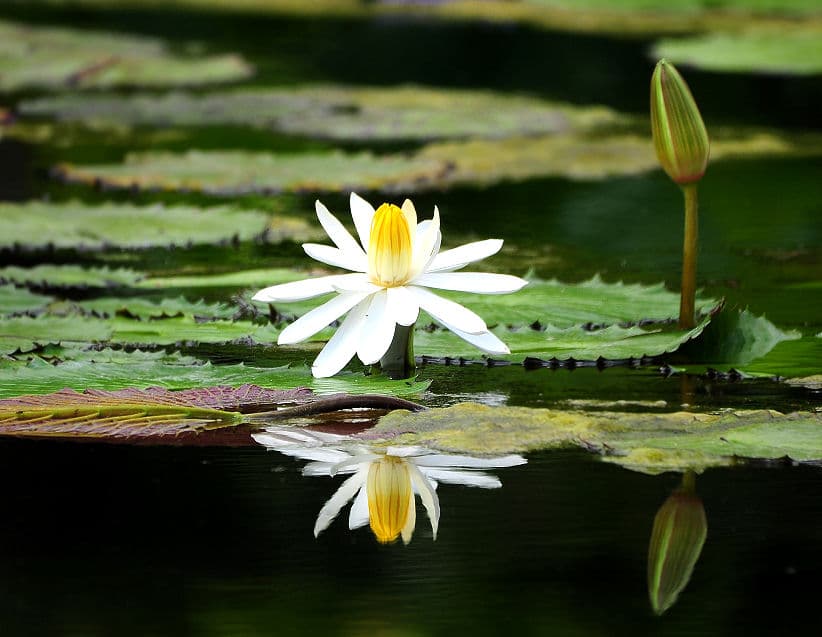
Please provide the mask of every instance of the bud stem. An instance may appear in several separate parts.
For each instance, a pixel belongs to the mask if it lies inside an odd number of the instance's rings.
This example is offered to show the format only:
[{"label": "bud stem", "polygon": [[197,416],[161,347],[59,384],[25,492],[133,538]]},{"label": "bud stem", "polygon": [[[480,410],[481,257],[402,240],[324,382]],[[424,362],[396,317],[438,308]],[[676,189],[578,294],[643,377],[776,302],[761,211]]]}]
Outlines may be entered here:
[{"label": "bud stem", "polygon": [[384,374],[394,380],[410,378],[416,370],[413,345],[414,324],[410,326],[396,325],[393,340],[387,351],[380,361],[380,367]]},{"label": "bud stem", "polygon": [[679,319],[679,328],[684,329],[692,329],[695,325],[696,266],[697,258],[698,218],[698,200],[696,183],[682,185],[684,197],[685,211],[683,257],[680,310]]}]

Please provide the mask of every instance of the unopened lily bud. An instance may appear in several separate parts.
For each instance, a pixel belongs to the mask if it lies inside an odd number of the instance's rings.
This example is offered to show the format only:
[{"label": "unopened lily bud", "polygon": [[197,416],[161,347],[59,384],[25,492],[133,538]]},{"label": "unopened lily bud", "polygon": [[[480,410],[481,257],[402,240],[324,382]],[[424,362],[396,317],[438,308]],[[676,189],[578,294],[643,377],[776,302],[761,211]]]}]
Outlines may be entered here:
[{"label": "unopened lily bud", "polygon": [[710,142],[707,131],[695,101],[686,82],[672,64],[663,59],[657,63],[651,81],[651,118],[654,147],[659,160],[666,173],[678,184],[682,185],[696,182],[704,175],[709,157]]},{"label": "unopened lily bud", "polygon": [[689,581],[696,563],[701,553],[707,534],[707,522],[703,505],[701,499],[695,494],[693,486],[694,478],[692,473],[687,473],[683,481],[683,486],[677,490],[662,504],[655,518],[649,547],[648,562],[648,586],[651,605],[655,613],[662,614],[672,606]]}]

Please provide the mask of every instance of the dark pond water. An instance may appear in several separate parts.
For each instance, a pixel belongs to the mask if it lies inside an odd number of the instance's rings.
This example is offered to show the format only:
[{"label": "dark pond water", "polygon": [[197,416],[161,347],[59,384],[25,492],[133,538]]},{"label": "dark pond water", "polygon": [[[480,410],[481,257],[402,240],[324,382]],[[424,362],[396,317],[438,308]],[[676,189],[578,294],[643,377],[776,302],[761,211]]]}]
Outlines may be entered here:
[{"label": "dark pond water", "polygon": [[349,532],[344,515],[316,540],[312,533],[315,516],[342,480],[300,475],[300,463],[260,448],[156,448],[16,441],[0,446],[0,477],[6,486],[0,532],[0,629],[8,635],[358,635],[543,634],[594,635],[814,634],[818,625],[817,599],[822,568],[822,472],[813,467],[743,468],[710,471],[696,480],[708,521],[708,538],[689,585],[664,617],[655,617],[649,608],[645,569],[650,532],[656,510],[679,483],[675,476],[648,477],[574,453],[533,454],[525,466],[494,471],[504,486],[491,490],[442,485],[439,490],[442,513],[437,541],[421,516],[411,544],[378,545],[367,528]]},{"label": "dark pond water", "polygon": [[[822,469],[778,463],[708,471],[696,479],[708,521],[707,540],[690,582],[676,605],[660,618],[651,613],[646,582],[648,544],[655,512],[681,480],[677,475],[647,476],[571,452],[532,454],[524,466],[494,470],[504,486],[492,490],[441,485],[442,518],[436,542],[420,507],[413,542],[380,546],[367,528],[349,532],[344,514],[315,540],[312,531],[317,513],[342,480],[300,475],[301,463],[237,437],[236,446],[154,447],[0,439],[0,484],[4,485],[0,538],[0,635],[385,635],[594,635],[817,634],[822,558]],[[646,110],[649,41],[552,33],[519,27],[395,20],[357,21],[135,11],[43,10],[14,6],[0,12],[28,20],[200,40],[216,51],[240,51],[258,66],[258,85],[329,81],[366,84],[417,83],[514,91],[642,113]],[[681,245],[680,195],[662,174],[583,183],[551,178],[416,196],[417,208],[448,210],[451,241],[502,234],[507,245],[495,263],[502,270],[579,281],[599,273],[606,279],[677,285]],[[822,274],[822,159],[791,158],[727,161],[711,166],[702,191],[700,283],[708,292],[810,336],[822,331],[822,298],[810,284]],[[736,382],[703,373],[667,378],[655,368],[539,370],[431,365],[421,368],[421,378],[433,380],[428,405],[470,401],[549,408],[574,400],[623,400],[712,410],[724,407],[819,409],[819,395],[767,380]],[[688,78],[710,122],[802,129],[819,128],[822,87],[820,80],[692,73]],[[69,149],[0,141],[0,198],[179,200],[173,196],[98,193],[51,183],[47,168],[57,160],[106,161],[120,158],[140,136],[118,145],[83,133]],[[3,254],[2,263],[72,262],[120,264],[167,273],[194,264],[218,263],[225,269],[294,264],[299,247],[243,245],[236,248],[156,250],[130,254]],[[227,129],[201,130],[198,147],[301,148],[323,144]],[[303,360],[300,352],[258,354],[207,347],[196,352],[218,362],[272,356],[271,364]],[[289,195],[270,200],[249,196],[240,202],[250,206],[283,206],[311,218],[313,195]],[[344,196],[327,196],[330,209],[345,210]]]}]

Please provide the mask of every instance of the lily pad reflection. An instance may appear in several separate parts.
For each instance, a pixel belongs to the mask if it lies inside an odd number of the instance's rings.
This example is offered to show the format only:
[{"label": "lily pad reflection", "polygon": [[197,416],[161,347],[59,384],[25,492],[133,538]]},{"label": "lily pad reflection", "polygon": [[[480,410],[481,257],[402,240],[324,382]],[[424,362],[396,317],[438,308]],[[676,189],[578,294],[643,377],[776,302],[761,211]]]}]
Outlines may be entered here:
[{"label": "lily pad reflection", "polygon": [[285,427],[272,427],[252,436],[256,442],[286,455],[310,461],[303,469],[304,476],[335,476],[339,474],[350,474],[319,512],[314,529],[315,538],[329,526],[348,502],[353,499],[349,517],[349,529],[353,530],[369,524],[379,543],[391,543],[401,536],[405,545],[410,541],[416,524],[415,494],[419,496],[430,522],[434,539],[437,535],[440,515],[440,504],[436,490],[439,482],[490,489],[499,488],[503,485],[496,476],[486,473],[482,469],[510,467],[525,464],[527,460],[518,454],[487,458],[437,453],[423,447],[375,447],[362,444],[347,436]]}]

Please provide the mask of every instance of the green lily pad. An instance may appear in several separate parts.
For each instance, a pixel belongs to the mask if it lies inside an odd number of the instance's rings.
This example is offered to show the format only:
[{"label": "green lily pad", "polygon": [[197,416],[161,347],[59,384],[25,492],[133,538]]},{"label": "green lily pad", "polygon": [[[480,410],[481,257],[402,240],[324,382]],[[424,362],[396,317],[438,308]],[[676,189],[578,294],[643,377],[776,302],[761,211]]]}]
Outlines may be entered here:
[{"label": "green lily pad", "polygon": [[18,288],[14,285],[10,284],[0,285],[0,316],[5,315],[36,311],[41,309],[54,299],[51,297],[33,293],[24,288]]},{"label": "green lily pad", "polygon": [[748,30],[735,33],[711,33],[687,38],[663,39],[654,46],[652,56],[656,58],[664,57],[675,63],[720,72],[772,73],[804,75],[816,75],[822,73],[822,28],[783,27],[777,30]]},{"label": "green lily pad", "polygon": [[[156,189],[176,191],[194,191],[223,196],[251,193],[318,191],[378,190],[390,192],[433,189],[462,184],[490,184],[505,180],[521,180],[550,176],[587,180],[638,174],[658,169],[658,163],[648,136],[618,133],[591,135],[560,134],[534,137],[514,137],[498,140],[483,139],[434,143],[413,153],[376,155],[367,152],[347,153],[335,150],[295,154],[280,154],[238,151],[145,152],[128,154],[123,163],[87,165],[61,164],[54,173],[69,182],[123,189]],[[751,157],[765,155],[812,155],[821,153],[820,137],[814,135],[792,136],[760,131],[733,138],[717,138],[712,143],[712,159],[716,161],[726,157]]]},{"label": "green lily pad", "polygon": [[28,317],[3,318],[0,322],[0,354],[11,354],[17,351],[27,352],[43,345],[67,342],[84,342],[106,341],[112,336],[112,326],[105,321],[83,318],[68,318],[44,315],[36,318]]},{"label": "green lily pad", "polygon": [[252,193],[319,191],[377,190],[422,180],[434,180],[448,168],[442,161],[403,155],[375,155],[366,151],[354,154],[332,151],[277,155],[270,153],[233,151],[190,151],[183,154],[164,152],[130,153],[122,164],[84,165],[61,164],[55,171],[61,178],[73,183],[102,184],[107,187],[194,191],[217,195],[232,195]]},{"label": "green lily pad", "polygon": [[432,409],[416,414],[400,410],[384,416],[375,428],[366,434],[369,439],[386,441],[392,444],[418,444],[446,452],[494,455],[554,448],[577,447],[605,455],[608,460],[650,473],[673,470],[701,470],[710,466],[728,465],[739,458],[778,459],[787,456],[799,461],[814,461],[822,459],[822,414],[807,412],[786,414],[765,410],[747,410],[708,414],[683,412],[667,413],[639,413],[570,411],[488,406],[463,403],[443,409]]},{"label": "green lily pad", "polygon": [[[522,361],[525,357],[546,360],[554,358],[561,360],[592,361],[602,358],[612,360],[651,357],[675,351],[685,343],[698,337],[710,322],[710,317],[706,317],[698,326],[691,330],[682,330],[660,327],[648,329],[635,326],[626,328],[615,325],[592,331],[580,327],[558,328],[550,325],[538,330],[526,327],[515,330],[499,327],[492,330],[512,350],[510,355],[491,358]],[[482,356],[481,352],[463,341],[449,331],[442,329],[431,332],[418,329],[415,333],[415,353],[423,355],[461,357],[477,359]]]},{"label": "green lily pad", "polygon": [[221,319],[231,319],[239,309],[223,303],[207,303],[202,300],[192,302],[183,297],[167,298],[156,300],[143,297],[103,297],[76,303],[77,307],[105,318],[120,316],[128,318],[147,319],[158,319],[187,316],[198,320]]},{"label": "green lily pad", "polygon": [[99,288],[134,287],[145,275],[127,268],[112,269],[108,267],[86,267],[70,264],[60,265],[42,264],[29,268],[14,266],[8,266],[0,268],[0,282],[10,282],[31,287],[46,288]]},{"label": "green lily pad", "polygon": [[800,339],[801,335],[796,331],[785,332],[763,317],[755,316],[747,310],[733,311],[719,312],[712,324],[704,330],[702,338],[687,345],[679,353],[683,359],[703,362],[714,362],[721,364],[746,365],[768,354],[775,346],[784,341]]},{"label": "green lily pad", "polygon": [[100,249],[114,247],[140,248],[197,244],[223,243],[263,238],[273,225],[282,239],[303,240],[317,235],[306,222],[290,218],[270,221],[269,216],[261,212],[241,210],[230,206],[203,208],[179,206],[116,204],[90,205],[78,202],[58,203],[32,201],[24,204],[0,203],[0,247],[30,249],[51,246],[62,248]]},{"label": "green lily pad", "polygon": [[185,289],[198,288],[214,288],[225,287],[230,288],[247,287],[260,288],[276,284],[294,281],[310,277],[309,273],[282,268],[261,268],[215,274],[210,273],[194,274],[184,274],[165,276],[149,277],[140,282],[138,287],[146,289],[157,290],[175,288]]},{"label": "green lily pad", "polygon": [[175,389],[221,385],[238,386],[248,383],[281,389],[300,387],[309,387],[318,393],[327,394],[343,392],[351,394],[371,393],[402,396],[418,395],[426,390],[429,383],[412,379],[393,381],[379,375],[367,376],[358,372],[343,372],[330,379],[315,379],[308,368],[303,366],[266,368],[241,364],[217,365],[202,361],[192,364],[191,358],[177,355],[164,355],[156,360],[142,353],[135,356],[126,353],[111,355],[90,352],[87,360],[67,361],[54,365],[36,356],[27,362],[10,366],[0,366],[0,398],[18,396],[24,394],[42,394],[70,388],[80,391],[91,388],[113,390],[131,387],[144,388],[156,386]]},{"label": "green lily pad", "polygon": [[174,126],[233,125],[250,126],[306,136],[344,140],[427,140],[441,138],[477,137],[500,138],[516,135],[552,134],[615,124],[625,119],[606,107],[583,107],[548,102],[528,97],[510,96],[484,91],[443,90],[411,86],[384,88],[362,88],[329,85],[313,87],[246,89],[206,94],[175,92],[164,95],[103,96],[99,95],[65,95],[24,102],[18,109],[24,115],[53,117],[63,121],[82,121],[90,124]]},{"label": "green lily pad", "polygon": [[31,26],[0,20],[0,90],[7,91],[35,88],[60,89],[95,88],[117,86],[172,86],[193,85],[240,80],[252,74],[251,66],[238,55],[202,55],[183,57],[170,53],[164,41],[146,37],[63,28]]}]

